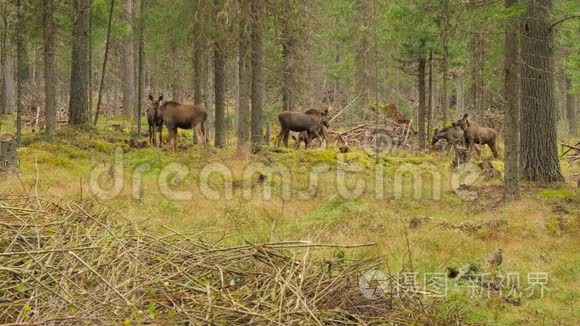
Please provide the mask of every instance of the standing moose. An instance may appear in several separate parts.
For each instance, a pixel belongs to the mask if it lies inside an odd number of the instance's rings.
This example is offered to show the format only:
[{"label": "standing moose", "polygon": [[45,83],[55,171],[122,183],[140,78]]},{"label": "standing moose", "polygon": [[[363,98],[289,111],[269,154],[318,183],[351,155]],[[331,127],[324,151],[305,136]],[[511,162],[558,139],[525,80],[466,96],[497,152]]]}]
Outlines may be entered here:
[{"label": "standing moose", "polygon": [[303,112],[285,111],[281,112],[278,116],[279,121],[281,126],[281,130],[277,138],[277,146],[279,146],[281,141],[284,141],[285,146],[288,147],[288,140],[290,131],[301,133],[304,132],[308,133],[308,139],[312,139],[311,136],[318,137],[322,137],[325,143],[327,139],[324,127],[329,128],[328,115],[330,109],[326,108],[321,111],[317,109],[308,109]]},{"label": "standing moose", "polygon": [[464,132],[464,136],[467,148],[470,153],[472,148],[474,148],[474,144],[487,145],[491,150],[495,159],[499,159],[501,155],[498,148],[497,141],[497,131],[494,129],[485,127],[481,127],[473,123],[468,120],[468,114],[465,114],[461,119],[457,121],[456,125],[460,127]]},{"label": "standing moose", "polygon": [[[178,128],[183,129],[193,129],[195,135],[200,143],[206,144],[205,128],[204,124],[207,118],[207,110],[201,105],[189,105],[183,104],[173,101],[168,101],[160,105],[160,101],[164,98],[160,95],[159,100],[153,102],[152,112],[157,112],[162,124],[168,128],[170,147],[175,152],[177,148],[177,132]],[[159,127],[160,137],[161,142],[161,127]]]}]

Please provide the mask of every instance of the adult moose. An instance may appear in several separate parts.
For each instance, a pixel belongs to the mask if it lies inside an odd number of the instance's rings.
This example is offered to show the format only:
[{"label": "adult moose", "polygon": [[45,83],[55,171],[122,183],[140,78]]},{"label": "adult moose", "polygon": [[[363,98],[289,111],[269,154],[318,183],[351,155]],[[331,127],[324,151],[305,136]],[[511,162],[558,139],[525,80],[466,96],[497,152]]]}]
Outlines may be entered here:
[{"label": "adult moose", "polygon": [[485,127],[481,127],[473,123],[468,120],[468,114],[466,114],[456,123],[464,132],[464,136],[467,148],[470,153],[472,148],[474,148],[474,144],[487,145],[491,150],[495,159],[497,159],[501,157],[497,144],[497,131],[494,129]]},{"label": "adult moose", "polygon": [[285,111],[282,112],[277,116],[281,126],[281,130],[277,138],[277,146],[280,146],[280,142],[283,140],[286,147],[288,147],[288,140],[290,131],[298,132],[299,133],[306,132],[315,136],[316,137],[322,137],[326,143],[327,138],[323,127],[329,127],[328,117],[329,109],[327,108],[321,111],[317,109],[308,109],[303,112]]},{"label": "adult moose", "polygon": [[147,111],[147,119],[149,131],[149,141],[152,146],[157,146],[157,142],[156,133],[157,131],[159,134],[159,146],[163,145],[162,144],[162,133],[163,121],[159,109],[160,103],[163,99],[163,95],[160,95],[158,99],[154,99],[150,93],[148,97],[152,104],[151,107]]},{"label": "adult moose", "polygon": [[[193,129],[195,135],[200,143],[202,142],[206,146],[206,137],[204,124],[207,118],[207,110],[201,105],[189,105],[183,104],[173,101],[167,101],[160,106],[159,101],[154,101],[153,110],[159,112],[162,123],[167,126],[169,137],[170,146],[174,152],[177,148],[177,129]],[[161,95],[159,99],[163,99]]]}]

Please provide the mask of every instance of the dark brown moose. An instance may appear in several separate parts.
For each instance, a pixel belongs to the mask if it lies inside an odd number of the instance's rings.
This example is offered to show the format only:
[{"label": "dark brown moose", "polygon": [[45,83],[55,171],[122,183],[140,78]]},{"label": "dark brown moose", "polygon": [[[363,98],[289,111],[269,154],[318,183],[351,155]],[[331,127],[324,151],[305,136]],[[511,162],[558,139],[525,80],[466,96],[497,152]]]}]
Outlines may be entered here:
[{"label": "dark brown moose", "polygon": [[297,133],[308,132],[307,140],[311,140],[310,135],[317,137],[322,137],[325,142],[327,141],[326,133],[323,127],[329,127],[328,117],[329,109],[327,108],[321,111],[317,109],[308,109],[303,112],[286,111],[281,112],[278,116],[279,121],[281,126],[281,130],[277,138],[277,146],[280,146],[280,142],[283,140],[286,147],[288,147],[288,140],[290,131],[299,132]]},{"label": "dark brown moose", "polygon": [[464,136],[467,148],[469,152],[474,148],[474,144],[487,145],[491,150],[495,159],[499,159],[501,155],[498,149],[497,140],[497,131],[494,129],[485,127],[481,127],[473,123],[468,120],[468,114],[466,114],[456,123],[464,132]]},{"label": "dark brown moose", "polygon": [[152,104],[151,107],[147,112],[147,119],[149,131],[149,141],[152,146],[157,146],[157,142],[156,133],[160,134],[159,135],[159,146],[163,145],[162,144],[162,131],[163,123],[159,109],[160,103],[163,99],[163,95],[160,95],[158,99],[154,99],[150,93],[148,97]]},{"label": "dark brown moose", "polygon": [[190,105],[182,104],[172,101],[165,102],[164,104],[159,107],[159,101],[155,101],[154,104],[153,110],[156,110],[155,106],[157,106],[157,112],[159,112],[162,123],[168,128],[170,146],[174,152],[177,148],[177,129],[193,129],[195,135],[200,143],[206,144],[205,128],[204,124],[207,118],[207,112],[202,105]]}]

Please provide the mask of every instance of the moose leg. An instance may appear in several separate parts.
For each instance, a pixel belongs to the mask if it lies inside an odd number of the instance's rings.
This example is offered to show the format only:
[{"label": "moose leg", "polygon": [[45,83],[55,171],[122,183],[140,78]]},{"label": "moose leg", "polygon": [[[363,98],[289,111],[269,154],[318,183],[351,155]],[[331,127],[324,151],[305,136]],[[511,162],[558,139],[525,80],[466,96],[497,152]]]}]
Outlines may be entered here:
[{"label": "moose leg", "polygon": [[163,125],[161,124],[157,126],[157,128],[159,135],[159,145],[157,146],[161,147],[163,144],[162,137],[162,133]]},{"label": "moose leg", "polygon": [[290,130],[284,130],[283,140],[286,148],[288,148],[288,142]]},{"label": "moose leg", "polygon": [[495,159],[499,159],[500,158],[500,154],[497,147],[497,144],[488,144],[488,145],[492,152]]},{"label": "moose leg", "polygon": [[276,146],[279,147],[283,137],[284,133],[284,129],[283,127],[277,137],[276,142]]},{"label": "moose leg", "polygon": [[176,144],[177,132],[177,128],[172,127],[168,127],[169,139],[170,147],[175,153],[176,149]]}]

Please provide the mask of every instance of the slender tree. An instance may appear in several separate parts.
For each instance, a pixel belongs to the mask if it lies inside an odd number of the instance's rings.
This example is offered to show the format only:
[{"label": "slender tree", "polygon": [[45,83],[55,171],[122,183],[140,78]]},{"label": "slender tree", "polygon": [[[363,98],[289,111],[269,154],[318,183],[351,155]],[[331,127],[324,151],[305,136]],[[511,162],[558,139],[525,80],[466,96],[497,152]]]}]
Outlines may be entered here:
[{"label": "slender tree", "polygon": [[[508,200],[514,200],[519,198],[519,177],[520,135],[520,111],[518,93],[518,66],[517,62],[518,52],[518,26],[516,17],[509,17],[505,25],[504,62],[504,117],[505,139],[505,158],[504,181],[504,197]],[[509,10],[513,8],[518,0],[505,0],[505,7]]]},{"label": "slender tree", "polygon": [[225,56],[223,43],[224,32],[223,27],[223,23],[219,17],[219,13],[222,9],[222,0],[214,0],[215,11],[214,14],[215,19],[216,33],[215,39],[213,43],[214,51],[214,72],[215,118],[215,147],[223,147],[225,144],[224,128],[225,130]]},{"label": "slender tree", "polygon": [[103,59],[103,63],[101,71],[101,75],[98,94],[97,103],[95,114],[94,124],[97,125],[98,121],[103,92],[104,83],[105,79],[106,72],[110,46],[111,30],[114,8],[115,0],[111,0],[111,2],[108,20],[107,34],[105,44],[105,50]]},{"label": "slender tree", "polygon": [[24,33],[24,12],[21,0],[16,0],[17,12],[17,18],[15,34],[16,34],[17,65],[17,84],[16,93],[17,91],[16,100],[16,137],[17,143],[20,143],[22,130],[22,123],[23,95],[23,87],[26,71],[25,56]]},{"label": "slender tree", "polygon": [[251,59],[252,65],[251,106],[251,119],[252,151],[255,152],[259,151],[263,140],[262,127],[263,94],[264,90],[263,61],[263,41],[262,34],[263,4],[261,0],[251,0],[252,11],[253,15],[251,25],[252,58]]},{"label": "slender tree", "polygon": [[53,134],[56,130],[57,125],[56,116],[56,82],[57,78],[56,74],[55,43],[56,32],[54,24],[54,0],[44,0],[44,68],[45,90],[45,120],[46,124],[45,129],[46,133]]},{"label": "slender tree", "polygon": [[132,20],[133,12],[133,0],[124,0],[124,7],[122,13],[123,22],[127,27],[127,33],[123,38],[121,47],[122,49],[122,72],[123,82],[123,113],[127,116],[131,116],[133,113],[135,105],[135,76],[134,49],[132,40],[133,38],[133,24]]},{"label": "slender tree", "polygon": [[139,0],[139,9],[138,40],[138,81],[137,104],[137,114],[136,118],[137,124],[137,137],[141,137],[141,131],[142,123],[141,119],[143,110],[142,105],[143,100],[144,96],[144,64],[145,60],[144,53],[144,4],[145,0]]},{"label": "slender tree", "polygon": [[556,118],[554,103],[553,62],[553,36],[550,15],[552,4],[552,0],[527,0],[527,5],[523,17],[521,32],[522,81],[521,86],[521,112],[524,117],[521,128],[521,160],[523,177],[529,181],[547,182],[562,181],[563,179],[560,169],[557,147]]},{"label": "slender tree", "polygon": [[83,124],[89,122],[90,117],[90,113],[88,105],[88,69],[89,53],[88,24],[90,12],[90,0],[73,0],[73,9],[74,13],[73,26],[72,54],[71,75],[69,113],[69,124]]},{"label": "slender tree", "polygon": [[240,34],[239,39],[238,76],[239,92],[239,106],[237,131],[238,143],[238,148],[242,150],[246,147],[249,139],[251,119],[249,109],[250,90],[251,84],[250,49],[249,20],[250,22],[250,3],[245,0],[239,0],[240,9],[239,30]]},{"label": "slender tree", "polygon": [[7,3],[6,0],[3,4],[3,8],[2,19],[3,26],[1,43],[0,64],[0,68],[2,73],[0,77],[1,84],[0,91],[0,114],[7,113],[8,111],[8,79],[9,78],[7,66],[7,44],[8,22]]},{"label": "slender tree", "polygon": [[572,93],[572,80],[568,77],[566,79],[566,114],[568,122],[568,131],[571,136],[575,137],[577,134],[577,122],[576,101],[576,97]]},{"label": "slender tree", "polygon": [[418,83],[419,97],[418,120],[418,136],[419,148],[424,148],[425,144],[425,76],[426,60],[421,56],[418,61]]}]

